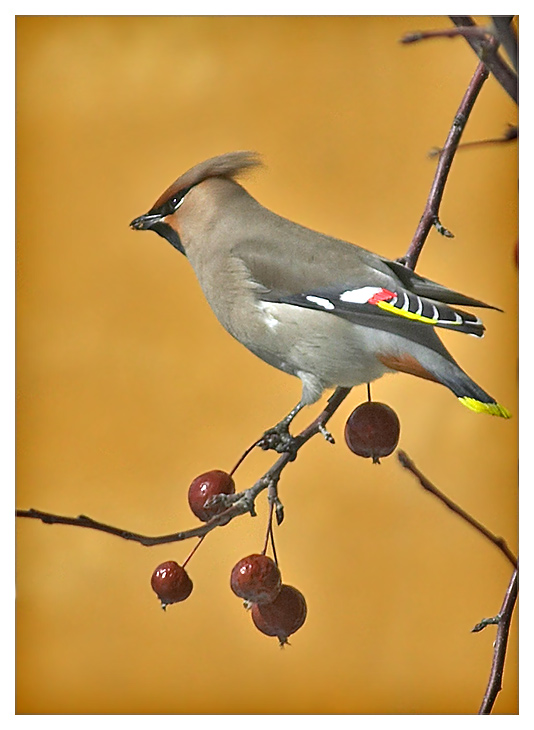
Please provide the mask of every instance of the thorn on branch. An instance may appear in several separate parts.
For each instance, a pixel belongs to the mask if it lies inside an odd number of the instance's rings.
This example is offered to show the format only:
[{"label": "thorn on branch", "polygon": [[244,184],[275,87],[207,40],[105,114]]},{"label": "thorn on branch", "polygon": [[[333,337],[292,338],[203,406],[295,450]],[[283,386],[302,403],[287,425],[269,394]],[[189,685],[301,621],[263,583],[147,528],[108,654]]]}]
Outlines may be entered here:
[{"label": "thorn on branch", "polygon": [[282,503],[279,499],[280,498],[276,498],[275,503],[275,513],[277,524],[279,527],[281,525],[284,519],[284,507]]},{"label": "thorn on branch", "polygon": [[331,433],[327,430],[323,424],[319,424],[318,427],[319,432],[321,433],[324,438],[328,443],[335,444],[335,440]]},{"label": "thorn on branch", "polygon": [[437,217],[434,221],[434,226],[439,234],[444,236],[445,237],[450,238],[454,238],[454,234],[449,230],[442,225],[442,224]]},{"label": "thorn on branch", "polygon": [[272,518],[272,512],[274,511],[276,516],[277,524],[280,525],[284,518],[284,510],[283,505],[278,496],[278,485],[279,477],[271,479],[268,489],[268,499],[271,509],[271,513],[270,522]]},{"label": "thorn on branch", "polygon": [[471,633],[480,632],[489,625],[499,624],[502,617],[499,613],[497,616],[489,618],[484,618],[471,629]]}]

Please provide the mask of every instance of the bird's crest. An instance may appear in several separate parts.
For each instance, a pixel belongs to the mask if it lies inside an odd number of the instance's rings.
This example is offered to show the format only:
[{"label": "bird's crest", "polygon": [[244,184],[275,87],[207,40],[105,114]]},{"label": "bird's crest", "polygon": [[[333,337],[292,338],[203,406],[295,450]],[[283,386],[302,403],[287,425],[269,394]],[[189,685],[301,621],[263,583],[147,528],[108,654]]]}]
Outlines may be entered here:
[{"label": "bird's crest", "polygon": [[211,158],[196,165],[183,174],[165,190],[155,203],[152,209],[156,210],[181,191],[186,190],[209,178],[218,177],[233,179],[251,168],[260,166],[262,162],[258,153],[249,151],[235,151]]}]

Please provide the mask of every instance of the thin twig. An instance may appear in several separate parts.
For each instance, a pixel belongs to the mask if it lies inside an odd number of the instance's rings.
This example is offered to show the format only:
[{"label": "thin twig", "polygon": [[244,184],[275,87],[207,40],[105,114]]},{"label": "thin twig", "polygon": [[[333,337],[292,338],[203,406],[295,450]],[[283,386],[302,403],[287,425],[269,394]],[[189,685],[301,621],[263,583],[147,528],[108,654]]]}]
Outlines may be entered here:
[{"label": "thin twig", "polygon": [[[501,137],[470,141],[471,142],[463,142],[458,145],[457,151],[469,148],[507,143],[514,141],[518,139],[518,127],[514,125],[509,125],[507,130]],[[443,148],[433,148],[428,154],[429,157],[435,157],[439,155],[443,152]]]},{"label": "thin twig", "polygon": [[16,511],[16,517],[38,519],[47,524],[63,524],[96,530],[139,543],[145,546],[150,546],[181,541],[195,537],[203,537],[217,527],[227,524],[237,516],[247,513],[255,514],[254,505],[256,497],[272,484],[278,481],[283,470],[295,457],[296,452],[325,426],[352,389],[338,387],[329,399],[323,411],[299,434],[295,437],[295,447],[291,453],[283,453],[269,470],[251,487],[235,495],[224,495],[224,503],[230,506],[207,522],[195,528],[188,530],[161,536],[147,536],[100,522],[84,515],[76,517],[68,517],[33,509]]},{"label": "thin twig", "polygon": [[[347,388],[337,388],[324,410],[312,424],[295,438],[295,447],[292,452],[283,454],[267,472],[250,488],[238,494],[225,496],[226,503],[230,505],[227,509],[204,524],[192,529],[167,535],[151,537],[129,531],[99,522],[83,515],[73,518],[32,509],[16,511],[17,517],[39,519],[46,524],[64,524],[97,530],[148,546],[179,541],[195,537],[203,537],[216,527],[227,524],[235,517],[248,512],[254,515],[254,502],[259,493],[268,487],[273,478],[278,478],[289,461],[293,460],[296,453],[315,433],[319,433],[351,390]],[[483,64],[479,64],[458,111],[439,160],[435,176],[422,218],[406,255],[402,260],[405,265],[413,270],[415,266],[431,227],[439,223],[438,217],[439,207],[452,160],[470,112],[487,74]],[[246,450],[232,470],[233,474],[247,455],[257,446],[257,441]]]},{"label": "thin twig", "polygon": [[510,562],[517,569],[517,559],[508,546],[504,539],[495,535],[463,509],[449,498],[426,478],[404,451],[400,450],[396,454],[401,465],[417,477],[422,487],[441,500],[441,502],[473,527],[496,546]]},{"label": "thin twig", "polygon": [[[514,101],[518,104],[518,81],[517,74],[506,63],[497,52],[499,43],[495,36],[489,36],[487,40],[482,40],[463,34],[466,40],[477,55],[481,61],[483,61],[498,82]],[[449,16],[451,20],[457,27],[461,28],[478,27],[470,16]]]},{"label": "thin twig", "polygon": [[484,619],[471,630],[476,633],[491,624],[498,624],[491,670],[487,688],[478,714],[490,714],[498,694],[502,687],[502,679],[510,625],[518,590],[518,561],[503,538],[496,536],[450,499],[424,476],[404,451],[399,451],[397,455],[401,465],[417,477],[422,487],[438,498],[446,506],[463,519],[497,547],[515,568],[499,614],[491,619]]},{"label": "thin twig", "polygon": [[516,72],[510,68],[498,52],[499,43],[502,42],[516,70],[517,68],[517,39],[513,30],[509,26],[513,16],[494,17],[492,25],[488,26],[478,26],[470,16],[449,16],[456,27],[406,33],[399,41],[404,44],[409,44],[425,40],[440,38],[452,38],[461,37],[465,38],[480,60],[484,62],[496,79],[516,103],[518,102],[518,81]]},{"label": "thin twig", "polygon": [[479,40],[487,40],[491,35],[490,29],[480,26],[473,25],[473,26],[460,27],[439,29],[426,31],[417,31],[406,33],[399,41],[404,44],[409,44],[429,39],[440,38],[456,38],[460,36],[467,38],[473,38]]},{"label": "thin twig", "polygon": [[[517,101],[517,78],[497,54],[498,41],[483,28],[476,26],[469,17],[459,24],[459,16],[451,16],[455,24],[464,26],[444,31],[432,31],[413,35],[402,40],[406,43],[433,37],[452,37],[460,35],[466,38],[483,61],[478,66],[460,105],[440,156],[433,182],[424,212],[403,262],[409,268],[414,269],[432,226],[436,227],[443,235],[453,235],[439,222],[439,209],[452,162],[471,111],[490,69],[511,96]],[[218,526],[226,525],[237,516],[246,513],[255,514],[254,504],[257,496],[266,488],[273,492],[283,470],[310,438],[320,432],[350,392],[350,388],[337,388],[322,413],[295,438],[294,450],[281,455],[272,467],[251,487],[238,494],[222,497],[227,508],[208,522],[192,529],[168,535],[150,537],[98,522],[84,515],[74,518],[33,510],[16,510],[17,517],[38,519],[47,524],[64,524],[97,530],[148,546],[181,541],[194,537],[200,538],[185,562],[195,553],[206,535]],[[510,623],[517,595],[517,560],[503,539],[494,535],[428,481],[415,466],[403,451],[397,455],[401,464],[418,478],[422,486],[497,546],[516,568],[499,615],[497,637],[490,679],[479,714],[489,714],[500,689]],[[265,554],[270,538],[275,560],[276,556],[272,523],[273,511],[276,503],[273,498],[270,502],[269,520],[264,549]],[[246,450],[232,470],[232,474],[258,443],[257,441]],[[370,400],[370,385],[367,393]]]},{"label": "thin twig", "polygon": [[431,228],[439,223],[439,210],[445,187],[453,159],[473,106],[488,75],[488,70],[484,64],[480,63],[475,71],[458,109],[439,158],[434,178],[424,210],[407,253],[400,261],[409,268],[414,269]]},{"label": "thin twig", "polygon": [[[493,38],[484,42],[476,38],[478,31],[467,32],[466,26],[475,26],[470,17],[452,17],[458,26],[464,26],[461,33],[469,42],[483,61],[488,62],[479,64],[463,98],[444,146],[439,152],[440,156],[432,185],[423,214],[415,233],[407,254],[401,262],[413,269],[417,262],[432,225],[439,225],[439,209],[453,158],[460,144],[461,136],[479,93],[487,77],[489,68],[511,96],[517,100],[517,78],[495,52],[498,44]],[[403,451],[398,451],[399,462],[417,477],[421,485],[439,499],[449,508],[494,544],[514,566],[515,571],[498,618],[498,630],[489,682],[479,713],[489,715],[501,686],[510,623],[517,594],[517,559],[508,547],[503,538],[497,537],[440,491],[419,471],[415,465]],[[507,141],[514,138],[512,134],[501,141]]]},{"label": "thin twig", "polygon": [[38,519],[47,524],[62,524],[91,529],[111,534],[126,540],[137,542],[145,546],[150,546],[181,541],[196,537],[202,537],[216,527],[227,523],[236,516],[251,511],[251,504],[245,510],[245,493],[240,493],[243,500],[242,505],[238,502],[224,512],[196,528],[166,535],[156,536],[148,536],[130,531],[97,521],[87,516],[70,517],[49,513],[31,508],[27,510],[16,509],[16,516],[22,518]]},{"label": "thin twig", "polygon": [[502,688],[502,680],[511,620],[518,593],[518,570],[516,569],[513,574],[509,585],[507,589],[501,609],[498,615],[498,625],[496,637],[494,644],[494,650],[491,670],[487,687],[478,714],[490,714],[498,694]]}]

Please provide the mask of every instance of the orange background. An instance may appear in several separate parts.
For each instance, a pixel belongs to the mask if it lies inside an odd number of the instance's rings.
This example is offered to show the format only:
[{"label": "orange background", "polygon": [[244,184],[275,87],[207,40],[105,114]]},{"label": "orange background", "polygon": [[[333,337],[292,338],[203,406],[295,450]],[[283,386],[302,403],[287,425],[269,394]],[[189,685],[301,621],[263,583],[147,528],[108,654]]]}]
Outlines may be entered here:
[{"label": "orange background", "polygon": [[[423,209],[435,169],[427,150],[443,143],[477,60],[461,38],[401,46],[397,40],[407,31],[451,26],[446,17],[222,17],[19,17],[17,21],[17,506],[91,517],[145,534],[164,534],[196,525],[185,498],[191,478],[211,468],[230,469],[245,447],[288,412],[301,395],[299,382],[257,360],[223,331],[205,303],[187,261],[155,234],[131,232],[128,222],[148,209],[170,181],[199,161],[232,149],[258,149],[268,166],[245,183],[262,204],[295,221],[394,258],[405,253]],[[152,569],[165,559],[183,561],[193,543],[146,548],[98,532],[17,520],[17,713],[94,714],[477,713],[489,673],[495,628],[471,635],[472,625],[499,610],[511,573],[511,566],[493,546],[424,492],[393,456],[376,466],[349,453],[343,441],[343,421],[366,394],[360,386],[331,421],[335,448],[316,437],[284,472],[280,490],[287,518],[275,536],[284,579],[306,594],[309,620],[284,651],[256,630],[227,583],[235,561],[262,548],[266,515],[265,499],[259,499],[257,519],[244,516],[211,534],[189,565],[195,588],[189,601],[162,612],[149,584]],[[514,144],[463,151],[455,158],[440,216],[457,237],[448,241],[432,231],[417,269],[420,273],[506,310],[484,312],[487,333],[483,341],[446,332],[443,339],[473,378],[517,415],[517,334],[515,244],[517,233],[517,152]],[[517,422],[470,413],[444,387],[399,374],[375,383],[372,395],[396,409],[402,424],[401,445],[433,482],[517,550]],[[516,117],[515,105],[492,78],[485,85],[463,139],[499,136]],[[514,621],[504,680],[495,713],[517,713],[516,626]],[[237,489],[249,487],[273,461],[273,455],[257,452],[238,470]],[[317,405],[298,417],[302,427],[320,410]]]}]

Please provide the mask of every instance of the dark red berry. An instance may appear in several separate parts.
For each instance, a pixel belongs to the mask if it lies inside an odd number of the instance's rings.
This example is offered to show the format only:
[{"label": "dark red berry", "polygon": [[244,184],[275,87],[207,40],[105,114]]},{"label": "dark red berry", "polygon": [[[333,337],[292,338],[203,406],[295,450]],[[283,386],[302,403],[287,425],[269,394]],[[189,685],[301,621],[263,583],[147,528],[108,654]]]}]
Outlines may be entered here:
[{"label": "dark red berry", "polygon": [[185,569],[174,561],[166,561],[158,566],[154,571],[151,578],[151,585],[161,601],[162,607],[164,610],[167,605],[183,601],[187,599],[193,590],[193,584]]},{"label": "dark red berry", "polygon": [[230,584],[233,591],[236,595],[252,603],[265,603],[274,601],[281,589],[281,575],[277,565],[272,559],[264,555],[253,554],[240,560],[234,567],[231,574]]},{"label": "dark red berry", "polygon": [[256,628],[266,635],[278,637],[280,644],[286,644],[289,636],[293,634],[304,624],[307,613],[307,608],[304,596],[294,587],[283,584],[277,598],[271,603],[253,604],[251,611],[252,618]]},{"label": "dark red berry", "polygon": [[235,484],[233,478],[226,472],[219,470],[213,470],[200,475],[194,479],[189,488],[188,495],[189,506],[194,514],[202,521],[207,522],[213,517],[226,509],[225,505],[218,504],[206,506],[206,502],[210,497],[222,494],[226,494],[230,495],[235,493]]},{"label": "dark red berry", "polygon": [[369,401],[362,404],[356,408],[348,418],[345,428],[345,440],[350,450],[361,457],[372,458],[373,463],[379,463],[379,458],[387,456],[393,452],[398,444],[400,432],[400,423],[395,411],[385,404],[373,401]]}]

